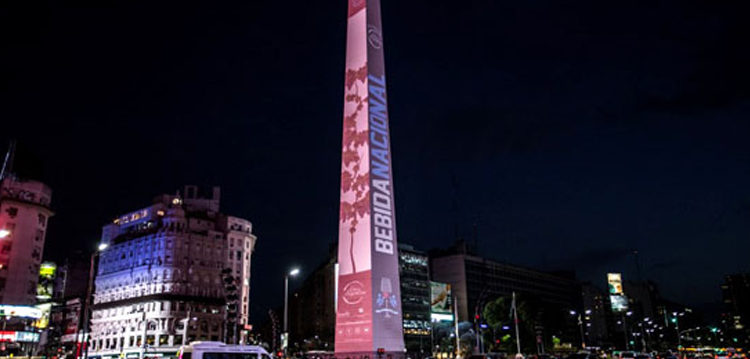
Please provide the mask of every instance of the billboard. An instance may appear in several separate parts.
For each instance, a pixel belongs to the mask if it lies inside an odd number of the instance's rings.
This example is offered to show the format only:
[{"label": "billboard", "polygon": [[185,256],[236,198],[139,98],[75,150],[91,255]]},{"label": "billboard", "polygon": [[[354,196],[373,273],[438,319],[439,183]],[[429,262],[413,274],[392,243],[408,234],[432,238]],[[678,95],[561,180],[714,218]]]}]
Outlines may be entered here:
[{"label": "billboard", "polygon": [[54,288],[54,284],[57,267],[54,263],[49,262],[45,262],[41,264],[39,271],[39,280],[37,286],[37,291],[36,295],[37,299],[43,301],[51,299],[53,294]]},{"label": "billboard", "polygon": [[434,282],[430,282],[431,288],[431,313],[442,314],[452,314],[452,307],[451,288],[450,284],[444,283]]},{"label": "billboard", "polygon": [[30,306],[0,305],[0,317],[18,317],[36,319],[40,319],[43,314],[41,309]]},{"label": "billboard", "polygon": [[620,273],[608,273],[607,276],[609,292],[612,295],[616,295],[623,294],[622,279]]},{"label": "billboard", "polygon": [[49,303],[42,303],[35,306],[40,310],[42,314],[40,318],[35,321],[32,326],[39,329],[45,329],[49,326],[52,303],[48,302]]},{"label": "billboard", "polygon": [[38,333],[22,331],[0,331],[0,342],[38,342],[39,340],[40,334]]},{"label": "billboard", "polygon": [[339,266],[335,342],[335,351],[341,353],[371,355],[378,349],[403,355],[404,348],[394,200],[391,158],[379,0],[349,0],[347,28],[347,41],[340,197],[338,260]]},{"label": "billboard", "polygon": [[616,312],[624,312],[628,310],[628,301],[626,296],[622,295],[610,295],[611,306],[613,311]]}]

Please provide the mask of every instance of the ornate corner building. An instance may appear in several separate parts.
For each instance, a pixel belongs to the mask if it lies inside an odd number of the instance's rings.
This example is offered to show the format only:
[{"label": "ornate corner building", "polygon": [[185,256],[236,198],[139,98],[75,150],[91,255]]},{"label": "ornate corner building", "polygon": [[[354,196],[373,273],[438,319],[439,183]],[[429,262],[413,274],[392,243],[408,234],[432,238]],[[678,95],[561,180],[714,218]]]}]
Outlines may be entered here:
[{"label": "ornate corner building", "polygon": [[[186,186],[182,194],[157,196],[152,205],[119,217],[103,228],[102,242],[107,247],[100,251],[96,274],[91,325],[90,355],[100,355],[104,357],[137,356],[140,352],[174,354],[183,343],[198,340],[241,342],[245,339],[244,325],[248,324],[251,266],[252,253],[257,239],[252,232],[252,222],[223,214],[219,211],[220,191],[216,186],[209,194],[200,193],[196,186]],[[225,274],[231,273],[237,288],[236,318],[232,318],[234,310],[227,311]]]}]

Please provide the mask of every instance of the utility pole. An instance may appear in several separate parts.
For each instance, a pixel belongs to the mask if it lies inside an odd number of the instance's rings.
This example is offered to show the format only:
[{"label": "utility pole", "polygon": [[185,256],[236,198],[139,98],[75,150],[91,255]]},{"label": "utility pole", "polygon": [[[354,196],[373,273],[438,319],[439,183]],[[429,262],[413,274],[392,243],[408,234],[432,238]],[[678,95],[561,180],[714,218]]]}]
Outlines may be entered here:
[{"label": "utility pole", "polygon": [[182,339],[182,346],[185,346],[188,334],[188,329],[191,319],[191,311],[189,307],[188,307],[186,316],[185,321]]},{"label": "utility pole", "polygon": [[453,297],[454,307],[454,320],[455,342],[455,350],[457,359],[460,355],[460,341],[458,320],[458,298],[455,294]]},{"label": "utility pole", "polygon": [[0,170],[0,182],[10,173],[12,173],[13,167],[13,163],[15,155],[16,144],[16,140],[10,140],[9,147],[7,152],[1,169]]},{"label": "utility pole", "polygon": [[515,328],[516,338],[517,350],[517,354],[521,354],[520,337],[519,332],[517,311],[516,302],[516,297],[515,290],[512,294],[512,309],[514,318]]}]

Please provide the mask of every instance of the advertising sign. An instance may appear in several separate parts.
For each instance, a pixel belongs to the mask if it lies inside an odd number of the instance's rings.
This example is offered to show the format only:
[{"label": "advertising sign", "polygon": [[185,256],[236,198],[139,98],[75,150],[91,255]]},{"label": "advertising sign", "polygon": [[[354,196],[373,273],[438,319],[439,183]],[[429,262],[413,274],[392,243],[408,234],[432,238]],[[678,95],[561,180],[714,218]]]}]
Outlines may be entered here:
[{"label": "advertising sign", "polygon": [[28,306],[0,305],[0,317],[19,317],[26,318],[37,319],[41,318],[43,313],[40,309],[34,307]]},{"label": "advertising sign", "polygon": [[611,306],[613,311],[616,312],[624,312],[628,310],[628,301],[626,296],[622,295],[610,295]]},{"label": "advertising sign", "polygon": [[337,353],[373,353],[377,347],[390,352],[404,353],[403,335],[393,184],[380,13],[379,0],[349,0],[342,154],[338,259],[339,267],[335,348]]},{"label": "advertising sign", "polygon": [[38,342],[40,334],[31,332],[19,331],[0,331],[0,342]]},{"label": "advertising sign", "polygon": [[37,286],[37,299],[44,301],[52,298],[54,287],[54,283],[57,266],[53,263],[49,262],[45,262],[41,264],[39,272],[39,280]]},{"label": "advertising sign", "polygon": [[452,314],[452,309],[451,288],[450,284],[444,283],[434,282],[430,282],[431,288],[431,313],[440,314]]},{"label": "advertising sign", "polygon": [[621,275],[620,273],[609,273],[607,274],[609,293],[613,295],[623,294],[623,291]]}]

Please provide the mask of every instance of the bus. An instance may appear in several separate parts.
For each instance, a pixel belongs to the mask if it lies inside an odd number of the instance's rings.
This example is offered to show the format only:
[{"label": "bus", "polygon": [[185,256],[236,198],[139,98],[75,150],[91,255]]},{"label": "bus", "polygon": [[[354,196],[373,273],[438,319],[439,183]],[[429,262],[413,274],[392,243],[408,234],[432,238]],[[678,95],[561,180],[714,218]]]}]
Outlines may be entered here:
[{"label": "bus", "polygon": [[249,345],[241,345],[227,344],[220,342],[212,342],[194,342],[188,345],[182,346],[177,354],[177,359],[272,359],[269,353],[263,348],[259,346]]}]

